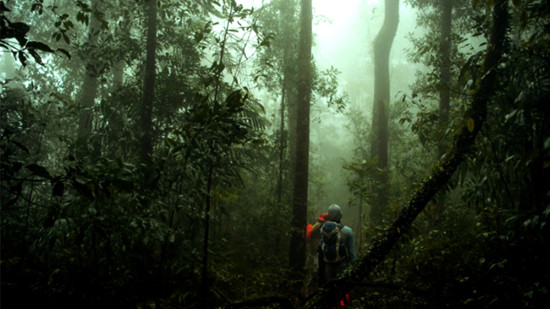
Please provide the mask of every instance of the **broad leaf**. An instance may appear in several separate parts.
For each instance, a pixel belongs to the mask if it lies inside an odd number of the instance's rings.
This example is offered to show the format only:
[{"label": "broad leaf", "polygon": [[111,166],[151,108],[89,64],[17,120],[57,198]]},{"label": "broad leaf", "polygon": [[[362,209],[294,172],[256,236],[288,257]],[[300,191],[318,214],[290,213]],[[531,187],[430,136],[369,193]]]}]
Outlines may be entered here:
[{"label": "broad leaf", "polygon": [[35,175],[49,179],[51,179],[52,178],[50,174],[45,167],[35,164],[31,164],[25,167]]}]

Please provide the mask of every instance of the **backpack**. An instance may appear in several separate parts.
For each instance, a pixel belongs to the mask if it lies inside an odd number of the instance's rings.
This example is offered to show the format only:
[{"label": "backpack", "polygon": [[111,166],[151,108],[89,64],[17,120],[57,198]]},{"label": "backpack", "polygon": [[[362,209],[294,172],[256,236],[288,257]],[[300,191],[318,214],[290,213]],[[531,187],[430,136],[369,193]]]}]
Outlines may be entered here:
[{"label": "backpack", "polygon": [[345,244],[342,240],[341,231],[344,227],[344,225],[334,222],[325,222],[321,228],[320,251],[322,255],[325,262],[330,263],[338,263],[348,258],[347,250]]}]

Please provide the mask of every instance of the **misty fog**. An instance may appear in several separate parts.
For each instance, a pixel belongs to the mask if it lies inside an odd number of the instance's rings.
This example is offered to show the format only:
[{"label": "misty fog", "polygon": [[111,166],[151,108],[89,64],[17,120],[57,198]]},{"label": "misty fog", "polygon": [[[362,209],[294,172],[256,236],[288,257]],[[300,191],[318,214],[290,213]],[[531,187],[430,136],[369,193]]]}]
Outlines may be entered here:
[{"label": "misty fog", "polygon": [[549,233],[550,221],[550,110],[547,103],[550,93],[550,2],[542,0],[187,0],[42,0],[20,1],[0,1],[0,151],[1,307],[105,308],[546,308],[550,302]]}]

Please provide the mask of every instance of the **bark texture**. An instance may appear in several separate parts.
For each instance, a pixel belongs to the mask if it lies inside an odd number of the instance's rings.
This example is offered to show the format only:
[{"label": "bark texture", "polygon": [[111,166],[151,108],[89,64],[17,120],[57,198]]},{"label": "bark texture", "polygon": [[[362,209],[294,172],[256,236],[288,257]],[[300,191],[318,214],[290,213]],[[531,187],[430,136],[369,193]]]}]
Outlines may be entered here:
[{"label": "bark texture", "polygon": [[373,119],[372,123],[374,135],[371,144],[371,156],[378,159],[378,166],[380,173],[378,180],[379,186],[375,190],[376,199],[371,209],[370,216],[373,223],[377,224],[381,222],[383,212],[388,204],[388,191],[387,187],[388,175],[387,169],[388,165],[388,113],[390,97],[389,57],[394,38],[396,33],[399,21],[399,0],[385,0],[385,15],[383,25],[374,42],[375,73],[374,84],[374,92]]},{"label": "bark texture", "polygon": [[311,68],[312,24],[312,0],[302,0],[300,23],[301,25],[299,46],[298,69],[297,123],[296,124],[296,153],[294,179],[293,204],[292,211],[290,252],[289,261],[291,270],[295,273],[302,273],[305,265],[305,251],[306,247],[305,240],[305,234],[307,219],[308,183],[309,151],[310,104],[312,75]]},{"label": "bark texture", "polygon": [[145,11],[147,14],[147,36],[146,51],[145,72],[143,94],[140,113],[141,117],[140,123],[141,125],[141,136],[140,140],[141,146],[142,160],[146,165],[149,161],[152,154],[153,146],[152,137],[153,139],[152,114],[154,98],[155,75],[156,57],[156,23],[157,7],[156,0],[148,0],[145,6]]},{"label": "bark texture", "polygon": [[[87,154],[89,147],[88,143],[92,132],[93,109],[95,100],[97,96],[98,82],[98,76],[95,64],[95,59],[90,54],[85,61],[86,66],[81,91],[79,95],[80,107],[78,129],[78,154],[82,156]],[[98,30],[99,24],[96,17],[93,16],[90,18],[88,38],[88,45],[90,49],[96,48],[98,36],[96,32]],[[98,1],[91,1],[91,7],[93,12],[97,12]]]},{"label": "bark texture", "polygon": [[[441,62],[440,67],[440,79],[439,92],[440,100],[439,104],[440,120],[440,127],[443,131],[446,126],[449,118],[450,102],[450,97],[451,75],[450,69],[451,63],[451,36],[452,14],[452,1],[446,0],[440,0],[441,20],[440,59]],[[440,155],[445,154],[445,148],[444,143],[439,143],[439,147],[438,151]]]}]

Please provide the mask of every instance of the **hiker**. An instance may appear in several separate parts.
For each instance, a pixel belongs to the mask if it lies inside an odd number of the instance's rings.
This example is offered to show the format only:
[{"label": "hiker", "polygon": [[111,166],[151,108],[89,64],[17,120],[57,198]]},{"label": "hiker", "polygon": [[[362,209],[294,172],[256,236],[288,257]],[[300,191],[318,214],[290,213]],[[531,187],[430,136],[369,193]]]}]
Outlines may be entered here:
[{"label": "hiker", "polygon": [[320,215],[321,216],[317,219],[315,224],[308,224],[306,234],[306,242],[309,243],[311,242],[312,238],[319,238],[320,236],[319,232],[320,228],[325,222],[328,215],[328,212]]},{"label": "hiker", "polygon": [[342,212],[340,207],[333,203],[328,210],[328,214],[321,228],[321,243],[319,247],[319,266],[324,268],[321,280],[323,284],[337,278],[347,266],[354,262],[357,258],[354,238],[352,230],[350,227],[341,224]]},{"label": "hiker", "polygon": [[324,213],[319,216],[314,224],[308,224],[306,232],[306,242],[310,244],[310,252],[312,256],[314,256],[313,262],[316,267],[318,271],[311,283],[311,288],[316,289],[323,284],[324,270],[324,263],[322,259],[319,255],[319,251],[321,235],[320,229],[325,222],[328,215],[328,213]]}]

